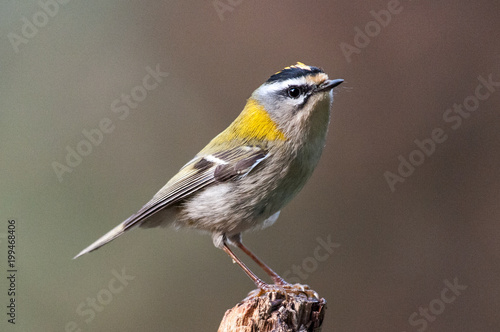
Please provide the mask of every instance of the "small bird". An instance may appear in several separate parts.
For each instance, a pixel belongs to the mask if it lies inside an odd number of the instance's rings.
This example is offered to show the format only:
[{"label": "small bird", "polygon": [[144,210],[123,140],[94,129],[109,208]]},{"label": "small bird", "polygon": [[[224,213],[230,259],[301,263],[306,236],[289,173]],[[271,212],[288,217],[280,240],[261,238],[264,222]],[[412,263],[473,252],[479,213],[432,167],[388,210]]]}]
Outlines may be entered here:
[{"label": "small bird", "polygon": [[78,254],[74,258],[97,249],[136,226],[148,228],[172,224],[177,227],[193,228],[211,233],[215,247],[222,249],[238,264],[260,289],[266,290],[272,287],[259,278],[233,253],[228,244],[238,247],[260,266],[272,279],[276,285],[287,286],[287,282],[260,260],[242,243],[241,234],[246,231],[268,227],[276,221],[282,208],[301,190],[317,165],[324,147],[330,119],[330,110],[333,98],[333,88],[342,83],[342,79],[330,80],[322,69],[299,62],[274,74],[263,84],[252,93],[240,115],[223,132],[218,135],[189,162],[138,211]]}]

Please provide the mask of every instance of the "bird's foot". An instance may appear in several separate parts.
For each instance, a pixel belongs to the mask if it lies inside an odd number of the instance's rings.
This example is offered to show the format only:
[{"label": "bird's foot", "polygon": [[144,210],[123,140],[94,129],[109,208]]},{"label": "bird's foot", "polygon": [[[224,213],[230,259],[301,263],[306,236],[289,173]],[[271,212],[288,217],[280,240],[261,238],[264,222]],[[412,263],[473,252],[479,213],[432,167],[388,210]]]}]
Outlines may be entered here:
[{"label": "bird's foot", "polygon": [[261,296],[266,293],[271,292],[281,293],[286,294],[294,294],[299,296],[302,295],[308,298],[320,299],[320,298],[317,292],[311,289],[308,285],[298,284],[291,284],[286,283],[282,284],[265,284],[259,285],[259,288],[252,291],[248,295],[248,297],[257,297]]}]

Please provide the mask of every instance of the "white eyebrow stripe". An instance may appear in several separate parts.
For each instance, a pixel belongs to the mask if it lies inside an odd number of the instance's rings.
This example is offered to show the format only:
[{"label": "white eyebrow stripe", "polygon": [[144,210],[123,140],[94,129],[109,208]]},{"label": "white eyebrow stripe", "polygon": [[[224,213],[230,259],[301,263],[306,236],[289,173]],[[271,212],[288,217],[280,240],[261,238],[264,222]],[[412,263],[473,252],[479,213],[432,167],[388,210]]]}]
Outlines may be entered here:
[{"label": "white eyebrow stripe", "polygon": [[203,158],[207,160],[207,161],[219,164],[227,164],[227,162],[223,160],[212,155],[208,155]]},{"label": "white eyebrow stripe", "polygon": [[270,84],[265,84],[264,86],[267,91],[279,91],[283,90],[288,87],[294,85],[300,86],[301,85],[306,85],[307,81],[305,77],[301,77],[299,78],[291,78],[284,81],[275,82]]}]

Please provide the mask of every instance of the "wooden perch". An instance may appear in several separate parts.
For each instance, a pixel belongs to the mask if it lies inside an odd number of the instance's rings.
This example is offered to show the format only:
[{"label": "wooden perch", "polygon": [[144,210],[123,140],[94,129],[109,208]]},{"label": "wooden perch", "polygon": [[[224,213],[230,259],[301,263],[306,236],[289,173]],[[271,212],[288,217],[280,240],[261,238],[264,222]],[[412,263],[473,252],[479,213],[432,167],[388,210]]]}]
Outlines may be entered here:
[{"label": "wooden perch", "polygon": [[283,289],[269,292],[264,292],[258,289],[251,292],[248,297],[231,309],[227,310],[220,325],[218,332],[292,332],[320,332],[326,308],[326,302],[323,298],[319,298],[317,294],[307,286],[297,284],[287,289],[286,294]]}]

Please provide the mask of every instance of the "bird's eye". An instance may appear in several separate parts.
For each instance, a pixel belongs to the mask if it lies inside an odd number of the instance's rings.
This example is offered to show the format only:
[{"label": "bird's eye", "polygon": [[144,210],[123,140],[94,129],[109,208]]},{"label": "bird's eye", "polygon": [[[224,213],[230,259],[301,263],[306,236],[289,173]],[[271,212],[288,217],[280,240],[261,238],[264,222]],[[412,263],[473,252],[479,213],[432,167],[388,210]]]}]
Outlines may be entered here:
[{"label": "bird's eye", "polygon": [[288,86],[287,92],[288,96],[295,99],[299,97],[301,93],[301,91],[300,87],[296,86],[290,86],[289,88]]}]

